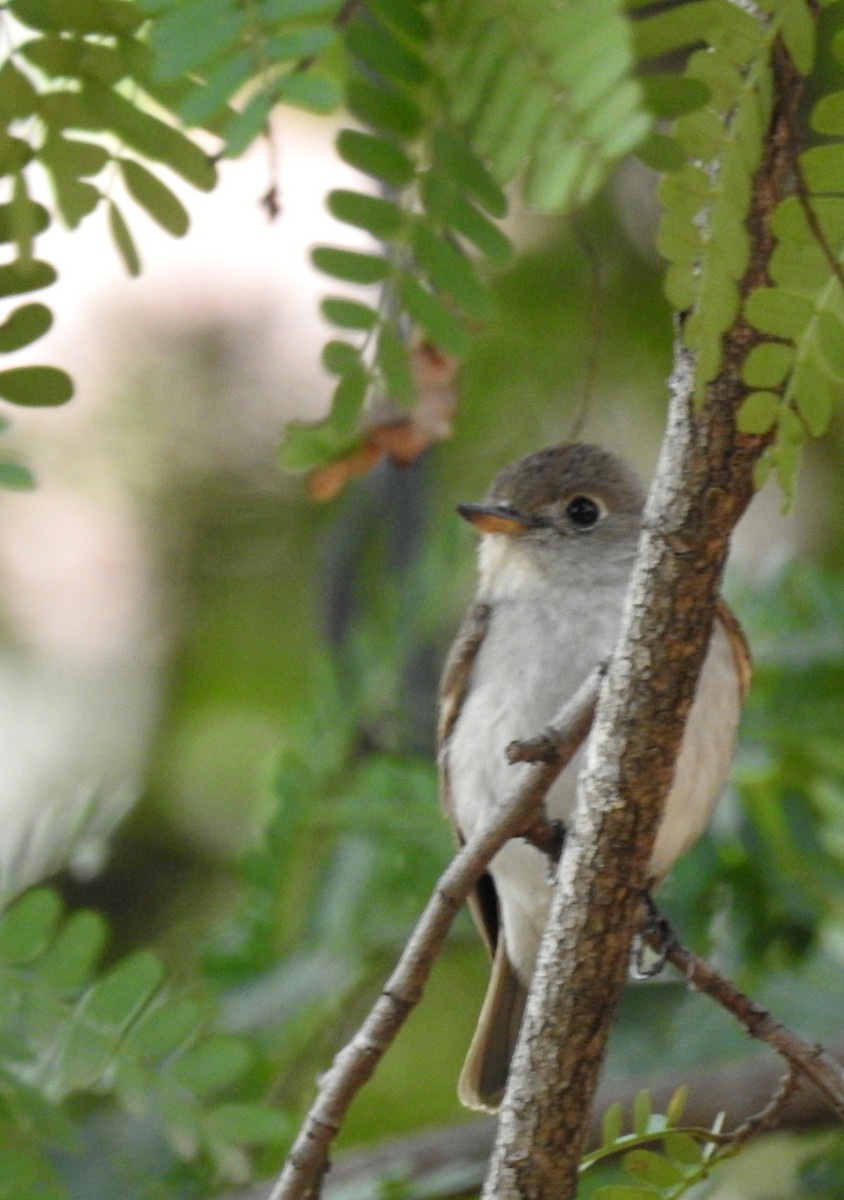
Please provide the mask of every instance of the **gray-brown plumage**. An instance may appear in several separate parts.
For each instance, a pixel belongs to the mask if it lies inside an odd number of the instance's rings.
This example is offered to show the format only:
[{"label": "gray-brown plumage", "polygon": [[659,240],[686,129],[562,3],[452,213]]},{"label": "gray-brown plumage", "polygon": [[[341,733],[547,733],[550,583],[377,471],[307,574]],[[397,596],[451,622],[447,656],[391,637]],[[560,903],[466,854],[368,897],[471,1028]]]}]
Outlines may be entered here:
[{"label": "gray-brown plumage", "polygon": [[[620,626],[622,607],[637,544],[645,492],[629,465],[598,446],[565,443],[545,449],[502,470],[482,504],[459,505],[459,512],[481,532],[478,589],[447,659],[440,691],[439,752],[442,803],[460,840],[471,837],[491,809],[515,793],[528,767],[505,760],[506,745],[541,732],[599,662],[609,659]],[[499,851],[471,901],[472,913],[493,957],[490,984],[457,1089],[467,1106],[494,1111],[500,1104],[551,895],[546,862],[538,850],[516,838]],[[664,879],[676,858],[702,833],[728,776],[741,706],[749,678],[749,655],[735,617],[720,603],[651,863],[654,882]],[[566,823],[572,812],[580,752],[548,792],[547,816]]]}]

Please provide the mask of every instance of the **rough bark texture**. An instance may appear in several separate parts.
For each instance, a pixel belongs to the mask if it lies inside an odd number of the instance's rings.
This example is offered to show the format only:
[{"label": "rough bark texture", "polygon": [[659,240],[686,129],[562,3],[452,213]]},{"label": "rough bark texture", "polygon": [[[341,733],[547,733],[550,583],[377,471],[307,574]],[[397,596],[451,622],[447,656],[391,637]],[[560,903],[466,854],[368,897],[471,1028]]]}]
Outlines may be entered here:
[{"label": "rough bark texture", "polygon": [[[578,1167],[607,1036],[625,976],[653,842],[673,775],[674,763],[707,643],[730,535],[752,496],[752,469],[765,440],[737,433],[736,411],[745,393],[740,367],[758,337],[740,316],[724,339],[722,369],[699,412],[693,411],[694,363],[678,339],[668,424],[657,473],[646,507],[639,555],[632,579],[619,644],[609,666],[579,786],[578,808],[559,869],[556,893],[501,1114],[498,1138],[483,1196],[487,1200],[567,1200],[574,1195]],[[743,295],[764,283],[772,245],[771,214],[786,190],[795,147],[788,133],[801,82],[780,47],[775,53],[778,103],[755,181],[750,215],[751,259],[742,284]]]}]

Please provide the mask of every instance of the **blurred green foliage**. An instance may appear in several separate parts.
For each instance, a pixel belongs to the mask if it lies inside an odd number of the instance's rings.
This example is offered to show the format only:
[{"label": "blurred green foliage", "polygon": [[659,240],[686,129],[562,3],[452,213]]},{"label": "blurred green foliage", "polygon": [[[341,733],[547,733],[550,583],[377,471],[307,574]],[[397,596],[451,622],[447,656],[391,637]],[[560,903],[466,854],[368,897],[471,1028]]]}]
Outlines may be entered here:
[{"label": "blurred green foliage", "polygon": [[[146,479],[150,537],[158,537],[180,629],[144,798],[104,879],[66,893],[108,907],[120,953],[99,962],[104,922],[83,907],[65,915],[53,891],[28,893],[0,924],[0,1137],[9,1198],[94,1196],[207,1195],[227,1176],[275,1168],[320,1070],[356,1024],[396,956],[450,849],[437,807],[431,749],[437,668],[471,586],[472,539],[450,514],[455,501],[477,499],[501,464],[577,428],[649,465],[660,430],[671,347],[671,316],[653,246],[655,219],[651,177],[628,165],[571,226],[548,216],[518,223],[515,259],[485,284],[496,301],[467,344],[442,312],[405,287],[404,303],[429,334],[445,329],[466,350],[456,435],[406,473],[386,465],[319,512],[287,484],[228,478],[216,467]],[[757,670],[732,789],[709,835],[680,863],[664,898],[679,928],[809,1036],[833,1037],[839,1028],[842,961],[844,586],[841,529],[841,421],[834,417],[829,439],[808,461],[804,520],[822,561],[790,565],[765,581],[737,581],[734,599],[752,641]],[[1,4],[29,30],[19,56],[39,69],[37,89],[6,68],[2,105],[43,135],[31,151],[47,165],[59,214],[71,227],[101,208],[130,271],[140,256],[98,173],[118,169],[132,199],[175,235],[186,229],[182,206],[143,162],[149,159],[208,187],[214,171],[188,138],[160,119],[134,113],[115,82],[128,81],[170,113],[223,134],[230,154],[258,135],[275,99],[319,108],[331,100],[338,52],[330,3],[249,5],[261,17],[243,57],[244,7],[231,0],[68,0]],[[366,1140],[458,1116],[453,1083],[482,997],[487,965],[464,918],[420,1008],[354,1108],[343,1138]],[[690,1078],[696,1065],[744,1054],[744,1035],[678,982],[627,989],[609,1069],[634,1075],[660,1064]],[[612,67],[635,137],[647,134],[642,112],[685,118],[674,143],[650,139],[642,151],[668,168],[682,143],[696,151],[714,120],[693,68],[677,88],[629,86],[631,64],[713,32],[697,24],[721,4],[679,6],[692,25],[647,19],[632,46],[614,15]],[[727,320],[737,260],[724,273],[708,251],[667,223],[661,237],[674,265],[669,292],[702,306],[689,340],[711,353]],[[716,32],[726,98],[740,104],[750,142],[729,147],[742,188],[758,150],[753,115],[766,98],[748,88],[778,25],[761,44],[735,6]],[[180,376],[179,414],[199,439],[214,404],[236,412],[237,387],[226,392],[217,330],[199,337]],[[32,231],[44,219],[12,159],[15,206],[6,213],[16,264],[0,281],[9,296],[48,286],[52,269],[30,258]],[[454,146],[439,137],[441,175],[422,205],[437,234],[467,218],[467,206],[443,206],[443,190],[478,187],[470,156],[455,166]],[[157,408],[142,377],[120,404],[121,436],[131,443],[172,404],[172,374],[188,354],[168,359]],[[531,172],[569,195],[592,193],[615,156],[613,121],[599,122],[600,170],[584,174],[582,157]],[[825,1147],[802,1170],[799,1200],[841,1200],[841,1146]],[[825,11],[813,101],[834,90],[839,12]],[[473,96],[465,114],[473,153],[503,154]],[[374,149],[375,178],[386,179],[404,137],[393,120]],[[44,315],[32,305],[7,330],[6,350],[43,333]],[[795,0],[773,8],[792,47],[805,54],[805,26]],[[133,1146],[132,1161],[104,1164],[104,1126],[111,1120]],[[415,6],[378,0],[390,50],[403,43],[397,22]],[[738,258],[743,240],[729,195],[717,215]],[[376,211],[335,195],[334,208],[366,230]],[[401,212],[393,253],[402,252],[419,216]],[[62,1035],[64,1069],[33,1071]],[[0,462],[2,483],[29,486],[25,466]],[[271,70],[261,60],[264,42],[290,35]],[[375,112],[356,67],[357,115]],[[349,51],[359,64],[367,46],[355,27]],[[251,89],[239,115],[229,106],[242,82]],[[148,41],[136,34],[138,13],[153,17]],[[204,42],[190,22],[216,13]],[[296,71],[290,47],[317,57]],[[159,938],[162,960],[136,946]],[[72,945],[68,979],[54,966]],[[569,65],[583,84],[592,59]],[[90,1182],[82,1160],[97,1161],[99,1180]],[[64,399],[59,379],[41,396]],[[342,358],[340,380],[360,381]],[[382,351],[382,374],[401,371]],[[647,1160],[652,1180],[671,1169]],[[105,1005],[94,1031],[85,1014]],[[470,46],[478,7],[462,33]],[[456,90],[454,61],[441,66]],[[571,117],[581,133],[588,106]]]}]

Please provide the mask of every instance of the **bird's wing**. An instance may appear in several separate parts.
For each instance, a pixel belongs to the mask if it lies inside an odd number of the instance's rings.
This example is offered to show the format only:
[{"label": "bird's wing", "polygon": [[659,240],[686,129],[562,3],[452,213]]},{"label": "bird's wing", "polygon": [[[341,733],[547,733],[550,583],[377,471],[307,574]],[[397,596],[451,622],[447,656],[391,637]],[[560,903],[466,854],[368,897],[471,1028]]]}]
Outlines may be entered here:
[{"label": "bird's wing", "polygon": [[[467,610],[445,663],[439,693],[438,746],[439,790],[441,806],[450,823],[458,845],[462,845],[465,839],[456,819],[451,794],[448,767],[448,743],[459,717],[470,683],[475,659],[488,627],[490,616],[490,605],[476,603]],[[498,936],[499,920],[497,895],[491,877],[485,872],[468,901],[470,911],[490,954],[494,954]]]},{"label": "bird's wing", "polygon": [[716,603],[715,617],[721,624],[727,635],[733,655],[740,686],[741,700],[745,699],[749,690],[752,673],[752,659],[748,643],[738,619],[723,599],[719,598]]}]

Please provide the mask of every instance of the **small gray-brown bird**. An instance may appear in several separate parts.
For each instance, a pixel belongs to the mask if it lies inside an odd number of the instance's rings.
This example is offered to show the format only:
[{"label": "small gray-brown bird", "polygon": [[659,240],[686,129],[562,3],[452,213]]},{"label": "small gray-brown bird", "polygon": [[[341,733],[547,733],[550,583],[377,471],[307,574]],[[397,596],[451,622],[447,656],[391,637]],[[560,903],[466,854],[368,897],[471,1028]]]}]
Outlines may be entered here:
[{"label": "small gray-brown bird", "polygon": [[[478,588],[446,662],[440,694],[439,747],[442,803],[461,841],[469,838],[494,808],[511,796],[529,766],[509,764],[504,753],[509,742],[539,734],[597,665],[610,657],[618,634],[624,597],[636,553],[644,499],[643,487],[629,465],[597,445],[561,444],[530,455],[500,472],[483,503],[460,505],[458,511],[480,531]],[[515,838],[496,855],[471,901],[472,912],[493,956],[491,981],[457,1089],[462,1103],[491,1112],[499,1107],[552,894],[545,857],[525,841]],[[725,785],[734,752],[736,733],[750,672],[749,654],[737,620],[721,601],[678,758],[673,784],[650,862],[653,882],[658,884],[703,831]],[[572,815],[580,751],[552,786],[545,803],[548,817],[566,824]]]}]

